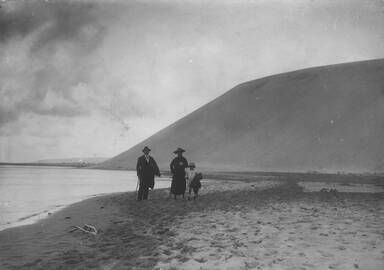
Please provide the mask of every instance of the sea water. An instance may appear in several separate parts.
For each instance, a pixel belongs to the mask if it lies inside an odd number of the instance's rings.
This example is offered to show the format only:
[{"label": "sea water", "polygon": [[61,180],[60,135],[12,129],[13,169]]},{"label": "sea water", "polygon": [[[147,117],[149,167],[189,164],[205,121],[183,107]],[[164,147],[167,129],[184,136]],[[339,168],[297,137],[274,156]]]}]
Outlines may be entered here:
[{"label": "sea water", "polygon": [[[123,171],[84,169],[64,167],[40,166],[0,166],[0,230],[11,227],[33,223],[37,220],[46,217],[51,213],[60,209],[72,203],[77,202],[90,197],[109,193],[118,192],[135,191],[137,184],[137,179],[136,172],[130,171]],[[170,186],[170,180],[166,178],[156,178],[155,188],[164,188]]]}]

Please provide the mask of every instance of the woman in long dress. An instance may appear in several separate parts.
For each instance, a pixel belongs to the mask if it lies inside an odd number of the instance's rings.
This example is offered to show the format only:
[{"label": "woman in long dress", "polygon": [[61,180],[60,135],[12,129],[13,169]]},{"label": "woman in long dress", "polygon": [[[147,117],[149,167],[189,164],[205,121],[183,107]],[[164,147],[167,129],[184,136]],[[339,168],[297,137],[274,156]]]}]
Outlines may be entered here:
[{"label": "woman in long dress", "polygon": [[186,151],[185,150],[179,147],[178,149],[173,152],[177,155],[174,159],[173,159],[170,165],[170,170],[172,174],[171,193],[172,195],[173,193],[175,200],[177,195],[182,195],[184,199],[184,195],[186,191],[186,174],[185,170],[188,166],[188,162],[185,157],[183,157],[182,153]]}]

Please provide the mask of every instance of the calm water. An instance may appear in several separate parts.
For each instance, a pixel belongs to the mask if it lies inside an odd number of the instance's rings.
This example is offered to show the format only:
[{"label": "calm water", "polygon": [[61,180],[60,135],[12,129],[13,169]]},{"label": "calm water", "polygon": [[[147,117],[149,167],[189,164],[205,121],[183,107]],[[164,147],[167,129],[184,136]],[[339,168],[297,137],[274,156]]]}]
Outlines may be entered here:
[{"label": "calm water", "polygon": [[[118,171],[96,170],[56,167],[9,166],[0,166],[0,230],[11,227],[32,223],[41,218],[45,217],[50,213],[58,210],[69,204],[79,201],[92,196],[106,193],[132,191],[136,190],[137,180],[136,173],[131,171]],[[170,187],[170,180],[166,178],[157,179],[156,178],[155,188]]]}]

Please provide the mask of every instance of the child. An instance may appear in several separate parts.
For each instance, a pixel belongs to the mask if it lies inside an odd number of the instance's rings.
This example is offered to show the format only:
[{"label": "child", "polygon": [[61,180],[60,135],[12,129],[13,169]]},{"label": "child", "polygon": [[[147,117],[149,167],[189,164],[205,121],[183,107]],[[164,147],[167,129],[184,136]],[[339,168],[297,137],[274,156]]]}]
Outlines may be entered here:
[{"label": "child", "polygon": [[201,183],[200,181],[202,178],[202,173],[198,172],[195,171],[196,166],[195,163],[191,162],[188,167],[190,168],[186,171],[187,185],[189,189],[189,193],[188,200],[192,199],[191,198],[191,193],[193,189],[194,195],[194,197],[192,198],[196,199],[198,195],[198,192],[201,187]]}]

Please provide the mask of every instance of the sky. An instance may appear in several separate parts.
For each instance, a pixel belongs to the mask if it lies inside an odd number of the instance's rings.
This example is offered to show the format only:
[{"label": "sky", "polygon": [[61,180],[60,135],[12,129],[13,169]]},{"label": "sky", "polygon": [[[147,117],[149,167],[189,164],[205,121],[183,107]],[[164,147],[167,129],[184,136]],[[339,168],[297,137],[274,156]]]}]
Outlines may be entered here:
[{"label": "sky", "polygon": [[158,131],[243,82],[274,74],[316,66],[380,58],[384,58],[384,0],[306,0],[182,1],[171,0],[103,1],[84,1],[15,0],[0,2],[0,162],[25,162],[51,158],[94,157],[112,157],[128,149]]}]

